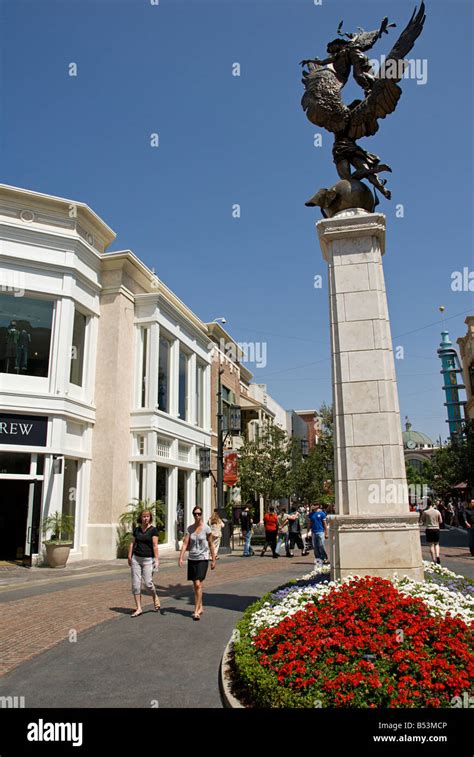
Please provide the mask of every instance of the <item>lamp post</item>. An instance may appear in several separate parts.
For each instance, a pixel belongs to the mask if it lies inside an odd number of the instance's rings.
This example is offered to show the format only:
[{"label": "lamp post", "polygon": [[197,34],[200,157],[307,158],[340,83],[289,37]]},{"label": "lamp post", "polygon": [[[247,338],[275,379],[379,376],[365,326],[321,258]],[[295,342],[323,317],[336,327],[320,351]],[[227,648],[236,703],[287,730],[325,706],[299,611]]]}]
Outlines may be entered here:
[{"label": "lamp post", "polygon": [[[218,446],[217,451],[217,508],[219,516],[222,520],[226,520],[227,516],[224,506],[224,443],[228,435],[241,434],[241,410],[239,406],[232,405],[225,429],[223,421],[222,388],[221,377],[225,369],[219,367],[218,376],[217,407],[217,442]],[[221,546],[221,552],[226,553],[231,552],[231,539],[233,532],[233,522],[232,517],[228,520],[228,526],[223,530]]]},{"label": "lamp post", "polygon": [[218,446],[217,453],[217,508],[219,517],[225,522],[225,526],[222,531],[222,537],[221,541],[220,552],[224,554],[231,553],[231,536],[233,528],[232,519],[227,520],[227,515],[224,508],[224,436],[223,419],[222,396],[222,384],[221,377],[224,371],[224,368],[219,368],[218,375],[217,410],[217,442]]}]

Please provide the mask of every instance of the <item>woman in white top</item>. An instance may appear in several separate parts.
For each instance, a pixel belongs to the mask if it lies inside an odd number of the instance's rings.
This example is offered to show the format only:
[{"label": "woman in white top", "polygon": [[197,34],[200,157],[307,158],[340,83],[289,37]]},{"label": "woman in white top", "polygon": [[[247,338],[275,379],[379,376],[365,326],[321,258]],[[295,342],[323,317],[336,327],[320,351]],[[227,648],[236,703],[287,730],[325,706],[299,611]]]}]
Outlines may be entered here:
[{"label": "woman in white top", "polygon": [[211,528],[203,522],[202,511],[202,507],[196,506],[193,511],[194,520],[194,524],[188,527],[187,532],[184,538],[179,557],[179,567],[183,566],[185,553],[189,548],[188,565],[188,571],[187,576],[189,580],[193,581],[195,601],[195,610],[193,614],[193,620],[200,620],[203,610],[202,601],[203,589],[202,585],[207,573],[210,557],[211,559],[211,570],[215,569],[216,565],[216,558]]},{"label": "woman in white top", "polygon": [[214,510],[213,515],[209,518],[208,524],[211,529],[213,540],[214,548],[216,559],[219,559],[218,554],[219,549],[222,536],[222,529],[225,525],[219,515],[217,510]]}]

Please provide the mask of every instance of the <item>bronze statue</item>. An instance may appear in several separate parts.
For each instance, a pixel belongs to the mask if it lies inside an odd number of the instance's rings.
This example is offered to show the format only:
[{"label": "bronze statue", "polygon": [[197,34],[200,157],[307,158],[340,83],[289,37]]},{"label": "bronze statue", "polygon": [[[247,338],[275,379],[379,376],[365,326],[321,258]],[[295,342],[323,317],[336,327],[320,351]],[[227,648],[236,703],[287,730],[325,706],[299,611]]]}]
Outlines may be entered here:
[{"label": "bronze statue", "polygon": [[[354,193],[354,204],[362,198],[364,203],[352,206],[372,210],[378,202],[375,190],[371,209],[367,207],[367,196],[363,188],[368,189],[360,180],[365,178],[389,200],[392,194],[385,188],[386,180],[378,177],[379,172],[392,171],[389,166],[381,162],[378,156],[366,151],[355,140],[375,134],[378,130],[378,120],[393,112],[401,95],[401,90],[397,83],[401,80],[406,65],[405,58],[423,29],[425,18],[425,7],[422,1],[419,11],[415,8],[411,18],[377,74],[373,74],[369,60],[364,54],[395,24],[388,24],[388,18],[384,18],[378,30],[369,32],[359,29],[357,33],[346,34],[341,31],[343,21],[338,25],[338,37],[327,45],[328,58],[301,61],[301,65],[309,67],[303,72],[305,91],[302,100],[302,106],[309,120],[314,124],[334,133],[333,157],[340,180],[331,190],[322,190],[346,196],[345,204],[347,208],[347,195]],[[365,96],[363,100],[357,99],[347,106],[342,100],[341,92],[352,71],[355,81],[362,87]],[[321,205],[324,217],[329,215],[320,202],[320,190],[306,205]]]}]

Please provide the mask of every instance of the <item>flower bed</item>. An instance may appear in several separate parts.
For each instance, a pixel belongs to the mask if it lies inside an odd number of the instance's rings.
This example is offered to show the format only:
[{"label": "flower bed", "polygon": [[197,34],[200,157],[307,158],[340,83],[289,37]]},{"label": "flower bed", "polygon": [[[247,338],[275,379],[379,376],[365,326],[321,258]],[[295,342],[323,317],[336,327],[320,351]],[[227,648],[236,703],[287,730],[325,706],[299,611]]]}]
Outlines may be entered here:
[{"label": "flower bed", "polygon": [[426,583],[418,583],[405,578],[352,577],[340,582],[327,582],[327,575],[313,573],[268,595],[248,609],[238,627],[240,642],[235,644],[234,675],[237,696],[251,706],[276,707],[449,707],[453,697],[469,692],[474,673],[473,627],[474,617],[473,583],[444,569],[432,569],[426,564]]}]

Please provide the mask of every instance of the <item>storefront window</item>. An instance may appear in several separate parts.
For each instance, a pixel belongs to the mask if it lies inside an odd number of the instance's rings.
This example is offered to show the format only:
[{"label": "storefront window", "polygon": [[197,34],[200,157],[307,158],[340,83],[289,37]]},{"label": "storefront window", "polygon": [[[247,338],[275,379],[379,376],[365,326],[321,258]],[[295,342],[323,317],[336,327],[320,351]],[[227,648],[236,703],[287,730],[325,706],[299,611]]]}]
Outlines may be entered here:
[{"label": "storefront window", "polygon": [[179,417],[183,420],[187,420],[188,414],[188,355],[180,350],[179,357]]},{"label": "storefront window", "polygon": [[62,512],[73,517],[75,523],[76,509],[79,460],[71,459],[66,458],[64,462],[63,496],[63,503]]},{"label": "storefront window", "polygon": [[146,407],[147,397],[147,382],[148,384],[147,375],[148,353],[147,347],[148,345],[148,337],[149,329],[143,328],[141,332],[142,360],[141,375],[141,407]]},{"label": "storefront window", "polygon": [[75,309],[73,332],[73,337],[71,353],[70,382],[78,386],[83,386],[83,371],[84,359],[85,337],[87,317]]},{"label": "storefront window", "polygon": [[202,429],[204,425],[204,396],[205,392],[204,388],[205,366],[198,362],[196,368],[196,402],[197,416],[196,420],[197,424]]},{"label": "storefront window", "polygon": [[54,303],[46,300],[34,299],[30,297],[17,297],[7,294],[0,294],[0,373],[11,373],[43,377],[48,377],[52,322]]},{"label": "storefront window", "polygon": [[225,386],[222,386],[222,410],[223,416],[222,423],[223,431],[226,432],[229,430],[230,420],[230,408],[234,401],[234,393]]},{"label": "storefront window", "polygon": [[156,501],[161,501],[164,506],[164,520],[165,524],[164,528],[165,532],[165,541],[168,541],[168,468],[158,465],[156,467]]},{"label": "storefront window", "polygon": [[0,474],[13,474],[28,475],[30,471],[31,454],[20,453],[0,452]]},{"label": "storefront window", "polygon": [[406,461],[408,465],[409,465],[418,472],[421,473],[423,472],[424,461],[423,461],[419,459],[413,458]]},{"label": "storefront window", "polygon": [[159,360],[158,383],[158,406],[160,410],[169,413],[169,384],[170,362],[170,341],[162,336],[159,343]]}]

